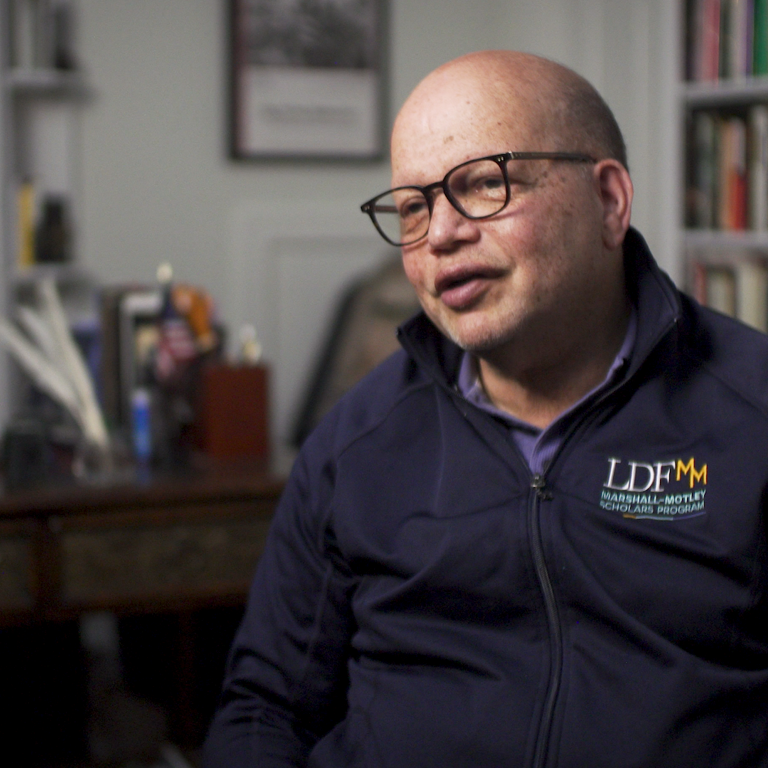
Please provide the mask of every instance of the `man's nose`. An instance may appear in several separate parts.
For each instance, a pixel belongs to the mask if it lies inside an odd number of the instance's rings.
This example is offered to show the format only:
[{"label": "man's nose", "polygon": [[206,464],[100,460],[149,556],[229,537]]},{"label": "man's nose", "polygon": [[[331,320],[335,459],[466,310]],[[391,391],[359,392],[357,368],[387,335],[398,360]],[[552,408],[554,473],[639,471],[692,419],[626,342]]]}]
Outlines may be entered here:
[{"label": "man's nose", "polygon": [[428,241],[431,246],[438,249],[444,249],[453,245],[456,241],[469,239],[477,229],[475,222],[467,218],[456,209],[442,191],[438,189],[433,200],[432,213],[428,233]]}]

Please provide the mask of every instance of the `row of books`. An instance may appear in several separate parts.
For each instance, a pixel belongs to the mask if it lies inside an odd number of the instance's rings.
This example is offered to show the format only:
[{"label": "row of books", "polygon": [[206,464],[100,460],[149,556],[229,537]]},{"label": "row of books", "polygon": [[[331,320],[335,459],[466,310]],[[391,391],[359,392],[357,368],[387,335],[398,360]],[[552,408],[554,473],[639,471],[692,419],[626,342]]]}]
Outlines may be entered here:
[{"label": "row of books", "polygon": [[17,255],[17,265],[20,273],[40,263],[63,263],[71,260],[73,235],[69,201],[66,196],[47,193],[38,196],[31,180],[24,180],[20,185],[17,196],[17,234],[18,238]]},{"label": "row of books", "polygon": [[690,115],[689,124],[686,194],[686,223],[688,227],[727,230],[768,230],[768,104],[756,104],[739,113],[730,113],[713,110],[697,110]]},{"label": "row of books", "polygon": [[73,49],[74,25],[72,0],[10,0],[8,4],[9,39],[9,63],[13,68],[23,69],[54,68],[64,70],[72,70],[77,66]]},{"label": "row of books", "polygon": [[764,75],[768,74],[768,0],[690,0],[687,4],[687,79],[697,82]]},{"label": "row of books", "polygon": [[716,310],[737,318],[749,325],[768,334],[768,263],[758,258],[743,258],[715,263],[695,262],[693,268],[692,293],[699,302]]}]

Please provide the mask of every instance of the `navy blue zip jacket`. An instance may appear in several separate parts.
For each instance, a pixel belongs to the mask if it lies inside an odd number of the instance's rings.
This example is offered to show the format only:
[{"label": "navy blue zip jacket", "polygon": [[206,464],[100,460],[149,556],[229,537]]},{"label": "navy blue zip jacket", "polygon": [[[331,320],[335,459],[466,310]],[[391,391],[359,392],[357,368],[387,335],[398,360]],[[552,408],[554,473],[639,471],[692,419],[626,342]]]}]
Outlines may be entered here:
[{"label": "navy blue zip jacket", "polygon": [[231,655],[221,703],[204,752],[207,768],[310,766],[318,768],[655,768],[768,766],[768,565],[765,504],[768,485],[768,337],[703,308],[679,292],[654,263],[640,235],[631,229],[624,244],[629,290],[638,312],[637,342],[624,378],[581,411],[544,476],[533,477],[504,425],[466,402],[454,389],[461,352],[420,315],[400,329],[404,351],[394,355],[347,395],[308,440],[291,472]]}]

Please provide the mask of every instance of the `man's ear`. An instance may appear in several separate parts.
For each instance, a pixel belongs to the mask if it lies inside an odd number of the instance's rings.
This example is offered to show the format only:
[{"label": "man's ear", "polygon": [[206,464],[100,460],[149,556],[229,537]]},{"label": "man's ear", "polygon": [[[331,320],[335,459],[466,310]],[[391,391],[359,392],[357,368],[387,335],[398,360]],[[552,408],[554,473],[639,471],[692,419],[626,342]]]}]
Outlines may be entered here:
[{"label": "man's ear", "polygon": [[603,241],[607,249],[613,250],[621,246],[630,223],[631,207],[633,196],[633,185],[628,172],[622,164],[612,159],[606,159],[598,162],[593,169],[595,181],[603,212]]}]

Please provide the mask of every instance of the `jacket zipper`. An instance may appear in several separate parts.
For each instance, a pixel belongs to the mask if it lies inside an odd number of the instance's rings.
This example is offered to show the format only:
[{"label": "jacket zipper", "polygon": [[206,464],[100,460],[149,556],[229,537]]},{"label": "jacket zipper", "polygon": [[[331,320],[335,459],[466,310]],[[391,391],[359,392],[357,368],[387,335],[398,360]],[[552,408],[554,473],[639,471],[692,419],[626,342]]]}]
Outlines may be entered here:
[{"label": "jacket zipper", "polygon": [[[563,651],[562,630],[559,613],[545,558],[540,524],[541,502],[552,499],[552,493],[548,490],[544,474],[536,473],[531,478],[532,493],[529,508],[528,524],[534,567],[543,597],[548,627],[550,631],[550,669],[547,695],[539,725],[532,762],[533,768],[543,768],[547,760],[549,742],[562,676]],[[548,472],[577,432],[586,426],[597,414],[600,406],[626,384],[632,376],[627,375],[599,395],[584,413],[567,430],[547,469]],[[675,318],[657,336],[646,354],[644,360],[677,323]],[[464,416],[468,415],[458,388],[445,387],[456,402]]]},{"label": "jacket zipper", "polygon": [[557,605],[551,581],[545,560],[540,525],[541,502],[551,499],[551,493],[547,490],[544,476],[536,473],[532,479],[531,486],[534,492],[529,507],[529,533],[535,569],[543,596],[547,621],[550,633],[550,668],[547,695],[539,727],[535,748],[533,762],[534,768],[542,768],[546,760],[549,737],[561,680],[563,650],[562,645],[562,633]]},{"label": "jacket zipper", "polygon": [[[556,600],[545,558],[541,530],[541,502],[552,500],[552,492],[548,490],[545,474],[534,473],[531,480],[532,493],[528,520],[530,541],[535,570],[543,596],[548,627],[550,632],[550,669],[547,695],[539,725],[532,764],[533,768],[543,768],[547,759],[550,735],[562,677],[563,650],[562,629]],[[598,413],[600,405],[607,400],[629,380],[623,379],[599,395],[584,414],[574,422],[566,432],[547,469],[550,471],[565,447]],[[656,341],[665,335],[669,328]]]}]

